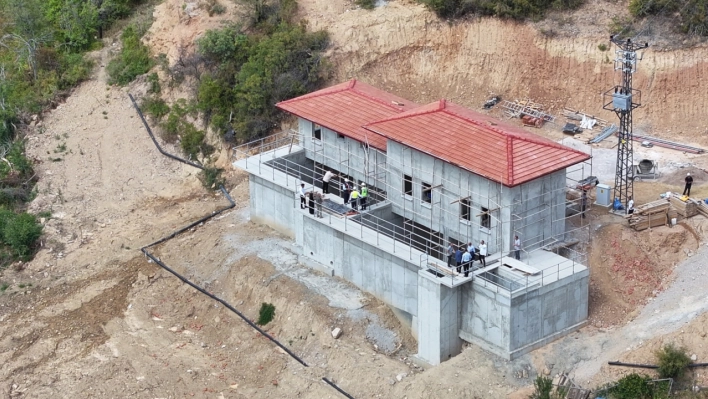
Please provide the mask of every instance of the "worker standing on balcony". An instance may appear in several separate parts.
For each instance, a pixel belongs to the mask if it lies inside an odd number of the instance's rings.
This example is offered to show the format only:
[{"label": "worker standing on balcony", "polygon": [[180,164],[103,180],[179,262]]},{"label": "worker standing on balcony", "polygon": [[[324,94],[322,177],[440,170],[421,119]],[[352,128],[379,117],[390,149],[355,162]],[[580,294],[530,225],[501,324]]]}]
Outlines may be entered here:
[{"label": "worker standing on balcony", "polygon": [[447,248],[447,253],[448,257],[447,266],[450,269],[455,258],[455,251],[454,247],[452,243],[449,243],[448,247]]},{"label": "worker standing on balcony", "polygon": [[360,194],[356,187],[354,185],[353,189],[350,194],[350,199],[351,205],[354,210],[358,210],[359,200]]},{"label": "worker standing on balcony", "polygon": [[301,183],[301,187],[299,191],[300,198],[301,202],[300,205],[301,209],[305,209],[306,207],[306,195],[305,184],[303,183]]},{"label": "worker standing on balcony", "polygon": [[472,259],[472,255],[467,251],[466,250],[463,254],[462,259],[462,263],[465,277],[468,277],[469,273],[469,270]]},{"label": "worker standing on balcony", "polygon": [[456,267],[457,272],[459,273],[461,272],[461,268],[463,253],[462,249],[459,247],[458,247],[455,253]]},{"label": "worker standing on balcony", "polygon": [[520,256],[521,242],[517,234],[514,239],[514,246],[515,258],[516,260],[520,260]]},{"label": "worker standing on balcony", "polygon": [[345,205],[349,202],[351,190],[351,187],[347,178],[344,178],[344,179],[341,186],[341,194],[343,201]]},{"label": "worker standing on balcony", "polygon": [[361,186],[360,201],[361,207],[361,211],[366,210],[368,197],[368,189],[365,183],[362,183]]},{"label": "worker standing on balcony", "polygon": [[487,255],[487,245],[486,245],[484,240],[483,239],[480,243],[479,248],[479,253],[480,261],[483,267],[486,267],[486,261],[485,259]]},{"label": "worker standing on balcony", "polygon": [[322,181],[323,194],[328,194],[329,192],[329,183],[331,179],[334,175],[334,173],[328,170],[324,175]]}]

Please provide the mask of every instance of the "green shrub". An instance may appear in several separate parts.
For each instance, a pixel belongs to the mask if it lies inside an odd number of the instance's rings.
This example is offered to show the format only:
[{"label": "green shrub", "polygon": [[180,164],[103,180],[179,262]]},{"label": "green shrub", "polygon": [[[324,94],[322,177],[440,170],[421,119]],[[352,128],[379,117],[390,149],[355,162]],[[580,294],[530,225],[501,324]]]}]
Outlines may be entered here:
[{"label": "green shrub", "polygon": [[141,107],[147,115],[148,115],[159,121],[170,112],[170,108],[164,100],[157,96],[151,96],[144,99],[141,105]]},{"label": "green shrub", "polygon": [[683,375],[691,361],[690,357],[687,354],[685,348],[676,347],[672,344],[668,344],[656,351],[657,362],[659,367],[658,372],[661,378],[679,378]]},{"label": "green shrub", "polygon": [[487,15],[520,20],[532,17],[534,18],[542,16],[547,9],[574,9],[582,5],[583,0],[418,0],[436,13],[439,17],[448,19],[461,17],[467,14],[476,13],[483,15]]},{"label": "green shrub", "polygon": [[191,159],[196,159],[198,154],[200,153],[201,146],[204,140],[205,134],[203,131],[196,129],[193,124],[184,122],[182,125],[183,127],[183,132],[181,134],[181,147],[185,154]]},{"label": "green shrub", "polygon": [[161,93],[161,87],[158,74],[155,71],[147,76],[148,85],[148,93],[157,94]]},{"label": "green shrub", "polygon": [[6,221],[3,231],[3,240],[10,246],[17,256],[24,260],[28,260],[36,241],[41,235],[43,227],[37,220],[35,216],[27,213],[21,213]]},{"label": "green shrub", "polygon": [[259,317],[256,323],[262,326],[267,324],[272,321],[275,315],[275,306],[272,304],[263,302],[261,306],[259,313]]},{"label": "green shrub", "polygon": [[551,379],[547,377],[539,375],[534,382],[535,391],[529,396],[529,399],[563,399],[565,396],[565,392],[563,388],[556,387],[555,390]]},{"label": "green shrub", "polygon": [[123,86],[133,81],[137,76],[148,72],[153,65],[153,62],[149,54],[149,49],[141,43],[137,28],[133,25],[129,25],[122,33],[121,38],[123,46],[119,55],[114,59],[110,61],[107,67],[107,71],[109,75],[109,83]]},{"label": "green shrub", "polygon": [[355,0],[355,4],[359,6],[364,9],[374,9],[375,7],[376,0]]},{"label": "green shrub", "polygon": [[224,169],[208,167],[201,171],[199,177],[202,184],[206,189],[211,190],[217,190],[221,186],[225,184],[225,179],[221,176]]},{"label": "green shrub", "polygon": [[602,43],[598,45],[598,49],[603,52],[607,51],[609,48],[607,44],[603,43]]}]

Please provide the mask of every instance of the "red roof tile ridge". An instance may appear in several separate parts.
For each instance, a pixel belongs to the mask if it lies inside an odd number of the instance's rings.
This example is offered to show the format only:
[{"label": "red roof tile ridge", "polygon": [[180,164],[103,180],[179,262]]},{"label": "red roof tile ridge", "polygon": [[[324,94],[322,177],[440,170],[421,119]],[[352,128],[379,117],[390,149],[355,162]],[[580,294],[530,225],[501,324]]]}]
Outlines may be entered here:
[{"label": "red roof tile ridge", "polygon": [[514,139],[548,147],[560,149],[584,155],[589,155],[583,152],[555,142],[540,136],[538,136],[531,132],[522,131],[522,132],[504,130],[497,127],[499,124],[488,121],[481,121],[470,117],[459,112],[455,112],[454,108],[460,108],[464,111],[477,113],[469,109],[453,103],[449,104],[453,107],[446,106],[442,111],[450,115],[501,134],[506,137]]},{"label": "red roof tile ridge", "polygon": [[276,104],[278,106],[282,104],[288,104],[302,100],[320,97],[337,93],[345,91],[350,90],[356,82],[356,79],[352,79],[352,80],[345,82],[326,88],[297,97],[282,101]]},{"label": "red roof tile ridge", "polygon": [[426,105],[423,105],[415,108],[390,117],[378,120],[370,123],[364,126],[366,129],[372,130],[367,127],[370,126],[375,125],[380,123],[393,121],[403,119],[414,116],[418,116],[438,112],[445,108],[446,99],[442,99]]}]

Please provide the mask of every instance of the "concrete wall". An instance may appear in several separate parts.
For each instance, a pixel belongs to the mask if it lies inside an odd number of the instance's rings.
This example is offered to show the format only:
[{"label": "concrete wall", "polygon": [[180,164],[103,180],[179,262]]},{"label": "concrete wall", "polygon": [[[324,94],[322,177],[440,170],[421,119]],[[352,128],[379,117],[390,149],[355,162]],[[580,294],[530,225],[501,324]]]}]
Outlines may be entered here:
[{"label": "concrete wall", "polygon": [[[303,255],[334,269],[334,274],[343,278],[364,290],[376,296],[387,304],[402,310],[414,316],[418,316],[418,265],[408,262],[381,250],[345,233],[338,231],[319,221],[304,216],[303,221]],[[352,223],[353,227],[358,225]]]},{"label": "concrete wall", "polygon": [[588,314],[588,294],[589,272],[586,270],[563,279],[528,292],[514,293],[485,284],[479,279],[462,287],[461,296],[461,314],[460,337],[466,341],[473,343],[506,359],[512,359],[546,344],[579,328],[586,322]]},{"label": "concrete wall", "polygon": [[506,357],[511,339],[510,334],[511,303],[508,291],[498,290],[493,286],[485,286],[481,280],[475,279],[473,284],[467,284],[462,287],[461,298],[461,319],[460,338],[475,344],[502,357]]},{"label": "concrete wall", "polygon": [[[391,172],[388,178],[390,186],[389,199],[394,205],[395,212],[443,234],[445,238],[451,237],[461,242],[471,242],[478,243],[481,239],[487,242],[490,254],[500,250],[497,240],[500,236],[503,227],[494,220],[500,216],[500,211],[494,211],[490,229],[480,227],[480,218],[481,208],[496,209],[501,201],[499,184],[398,143],[388,141],[387,155],[391,163],[397,168],[403,169],[402,173]],[[451,201],[471,195],[471,221],[462,220],[459,201],[451,205]],[[441,188],[432,190],[432,205],[422,202],[423,182],[435,186],[443,184]],[[409,196],[403,194],[403,173],[413,177],[413,195]]]},{"label": "concrete wall", "polygon": [[529,182],[510,188],[505,188],[505,194],[502,201],[504,208],[504,217],[508,217],[511,222],[509,227],[504,233],[505,248],[511,249],[513,245],[513,236],[518,234],[525,250],[531,250],[543,245],[543,241],[554,237],[562,239],[565,229],[565,193],[566,181],[565,170],[561,170]]},{"label": "concrete wall", "polygon": [[440,283],[438,279],[425,270],[420,270],[418,282],[418,306],[419,312],[418,323],[419,351],[417,356],[434,365],[446,360],[460,353],[463,340],[459,339],[460,287],[450,288]]},{"label": "concrete wall", "polygon": [[362,181],[371,186],[383,188],[384,184],[377,182],[377,176],[383,179],[383,175],[377,171],[377,165],[386,163],[386,154],[372,149],[365,151],[361,143],[348,137],[342,136],[336,132],[321,126],[321,140],[313,139],[313,123],[299,117],[299,132],[301,136],[301,142],[306,151],[307,158],[336,170],[343,174],[350,176],[358,181]]},{"label": "concrete wall", "polygon": [[303,216],[300,211],[299,204],[299,197],[296,197],[296,193],[295,188],[291,189],[282,187],[252,174],[249,174],[250,210],[250,217],[253,222],[265,224],[299,242],[302,242],[302,222]]},{"label": "concrete wall", "polygon": [[512,353],[516,352],[525,353],[572,331],[587,320],[588,315],[589,269],[582,272],[576,273],[568,277],[526,293],[514,296],[511,301],[511,337],[509,349]]}]

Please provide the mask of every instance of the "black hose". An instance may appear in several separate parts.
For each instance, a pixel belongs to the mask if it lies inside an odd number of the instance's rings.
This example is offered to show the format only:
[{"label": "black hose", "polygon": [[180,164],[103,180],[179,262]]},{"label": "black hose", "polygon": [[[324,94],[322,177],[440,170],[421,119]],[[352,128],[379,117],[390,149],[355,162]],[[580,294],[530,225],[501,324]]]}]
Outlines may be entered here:
[{"label": "black hose", "polygon": [[153,142],[157,148],[159,152],[168,157],[191,166],[204,170],[204,166],[176,156],[165,151],[161,147],[157,141],[151,129],[145,119],[133,96],[130,93],[128,94],[136,110]]},{"label": "black hose", "polygon": [[[304,366],[309,367],[307,363],[273,337],[259,327],[239,311],[222,299],[217,297],[193,283],[183,276],[173,270],[146,250],[147,248],[162,243],[203,222],[214,217],[227,210],[234,208],[236,204],[222,184],[219,188],[229,202],[229,206],[219,210],[215,211],[211,214],[201,218],[194,222],[140,249],[143,253],[161,267],[175,276],[184,282],[210,298],[217,301],[236,314],[262,335],[266,337],[271,341]],[[203,170],[204,167],[166,152],[160,147],[136,102],[132,95],[128,94],[137,112],[159,152],[168,157],[178,161]],[[322,380],[345,396],[350,399],[355,399],[327,378],[323,377]]]},{"label": "black hose", "polygon": [[285,351],[292,357],[306,367],[309,367],[307,363],[270,335],[259,327],[240,312],[225,301],[219,298],[193,283],[183,276],[173,270],[147,251],[148,250],[142,247],[141,251],[156,263],[169,272],[187,284],[211,298],[217,301],[236,314],[249,324],[251,326],[278,346]]},{"label": "black hose", "polygon": [[344,391],[331,381],[325,377],[323,377],[322,380],[324,381],[335,389],[339,392],[345,396],[350,399],[354,399],[354,397],[353,397],[346,392]]},{"label": "black hose", "polygon": [[658,365],[637,364],[630,363],[626,363],[614,361],[615,362],[612,361],[608,362],[608,365],[615,366],[620,366],[636,368],[654,369],[658,369]]}]

